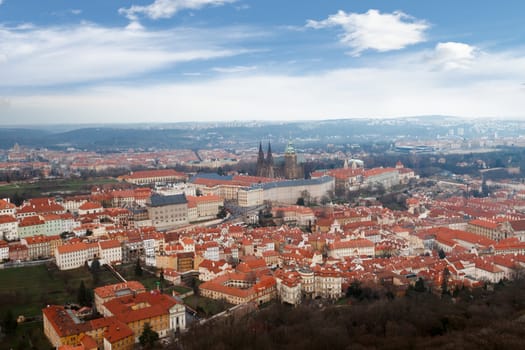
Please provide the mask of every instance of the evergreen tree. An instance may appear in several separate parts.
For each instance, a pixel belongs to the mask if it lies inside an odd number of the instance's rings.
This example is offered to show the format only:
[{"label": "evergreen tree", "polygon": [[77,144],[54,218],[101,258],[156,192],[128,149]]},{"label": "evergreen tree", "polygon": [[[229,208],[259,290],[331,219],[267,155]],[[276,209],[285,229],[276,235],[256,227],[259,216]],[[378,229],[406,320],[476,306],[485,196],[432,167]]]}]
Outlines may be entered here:
[{"label": "evergreen tree", "polygon": [[424,292],[426,290],[424,282],[422,278],[420,276],[416,282],[414,288],[415,291],[418,292]]},{"label": "evergreen tree", "polygon": [[135,268],[135,276],[142,276],[143,273],[142,268],[140,264],[140,259],[137,259],[136,265]]},{"label": "evergreen tree", "polygon": [[442,294],[449,294],[448,287],[448,279],[450,275],[450,272],[447,267],[445,267],[442,274],[442,283],[441,287],[442,291]]},{"label": "evergreen tree", "polygon": [[86,288],[83,280],[81,280],[79,288],[77,294],[77,302],[82,306],[86,306],[88,305],[87,294],[87,290]]},{"label": "evergreen tree", "polygon": [[151,328],[150,324],[145,322],[144,327],[142,334],[139,337],[139,341],[141,345],[146,347],[147,348],[153,348],[159,338],[159,334]]},{"label": "evergreen tree", "polygon": [[18,324],[11,310],[9,309],[5,315],[3,321],[3,328],[5,333],[8,334],[13,334],[17,331],[16,330]]}]

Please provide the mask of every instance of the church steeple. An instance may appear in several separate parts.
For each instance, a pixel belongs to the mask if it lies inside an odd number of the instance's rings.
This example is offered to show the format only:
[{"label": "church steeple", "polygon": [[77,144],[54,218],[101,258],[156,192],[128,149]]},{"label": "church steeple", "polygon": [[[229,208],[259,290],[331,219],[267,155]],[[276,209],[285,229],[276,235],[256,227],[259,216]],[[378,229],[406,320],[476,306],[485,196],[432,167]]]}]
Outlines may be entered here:
[{"label": "church steeple", "polygon": [[266,162],[268,166],[274,166],[274,162],[272,153],[271,146],[270,142],[268,142],[268,148]]},{"label": "church steeple", "polygon": [[258,155],[257,164],[257,176],[264,176],[265,163],[264,154],[262,147],[262,142],[260,142]]},{"label": "church steeple", "polygon": [[268,148],[266,161],[267,177],[273,178],[274,176],[274,162],[272,153],[271,149],[271,145],[269,141],[268,144]]}]

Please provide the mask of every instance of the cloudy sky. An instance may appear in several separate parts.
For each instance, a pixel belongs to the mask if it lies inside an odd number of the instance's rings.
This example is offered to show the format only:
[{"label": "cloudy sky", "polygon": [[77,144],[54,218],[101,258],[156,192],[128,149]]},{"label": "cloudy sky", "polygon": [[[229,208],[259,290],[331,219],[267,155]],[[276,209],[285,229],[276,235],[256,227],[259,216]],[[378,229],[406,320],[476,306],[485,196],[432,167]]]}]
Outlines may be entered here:
[{"label": "cloudy sky", "polygon": [[425,115],[448,115],[470,117],[525,118],[525,0],[494,1],[452,0],[427,1],[405,0],[372,1],[362,0],[96,0],[82,1],[0,0],[0,125],[43,123],[114,123],[243,120],[294,120],[365,117],[387,117]]}]

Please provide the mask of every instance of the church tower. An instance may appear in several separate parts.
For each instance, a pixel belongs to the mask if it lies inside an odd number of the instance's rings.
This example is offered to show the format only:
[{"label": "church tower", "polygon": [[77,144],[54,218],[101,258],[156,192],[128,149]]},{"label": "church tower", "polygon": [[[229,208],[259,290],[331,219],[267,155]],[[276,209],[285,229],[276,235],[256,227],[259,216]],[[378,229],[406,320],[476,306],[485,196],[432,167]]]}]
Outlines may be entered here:
[{"label": "church tower", "polygon": [[262,147],[262,142],[260,142],[258,155],[256,171],[257,176],[264,176],[265,164],[264,153]]},{"label": "church tower", "polygon": [[271,145],[269,141],[268,144],[268,149],[267,153],[266,164],[267,172],[266,177],[273,178],[274,178],[274,162],[272,153],[271,149]]},{"label": "church tower", "polygon": [[284,177],[287,179],[298,179],[303,177],[303,171],[301,167],[297,163],[297,156],[295,150],[291,141],[290,140],[285,150],[285,154],[284,156],[285,160],[284,165]]}]

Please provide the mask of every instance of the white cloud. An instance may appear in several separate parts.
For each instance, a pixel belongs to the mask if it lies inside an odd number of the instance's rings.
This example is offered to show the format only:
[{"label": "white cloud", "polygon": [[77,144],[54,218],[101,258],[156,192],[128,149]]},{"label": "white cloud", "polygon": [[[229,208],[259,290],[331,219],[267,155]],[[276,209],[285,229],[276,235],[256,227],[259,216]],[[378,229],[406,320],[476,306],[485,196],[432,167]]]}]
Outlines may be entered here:
[{"label": "white cloud", "polygon": [[341,10],[322,21],[308,20],[306,26],[310,28],[319,29],[330,27],[340,27],[344,30],[340,38],[341,43],[351,48],[353,55],[359,55],[364,51],[370,49],[382,52],[401,49],[411,45],[425,41],[424,31],[429,27],[428,23],[422,20],[417,20],[410,16],[400,11],[382,14],[378,10],[372,9],[363,14],[353,13],[347,13]]},{"label": "white cloud", "polygon": [[220,73],[239,73],[256,70],[258,68],[255,66],[234,66],[232,67],[215,67],[211,69],[214,71]]},{"label": "white cloud", "polygon": [[188,120],[240,120],[244,119],[279,120],[319,119],[353,117],[382,117],[437,114],[467,117],[524,117],[522,84],[525,80],[525,56],[521,51],[496,54],[485,53],[480,59],[473,61],[471,69],[448,71],[430,69],[427,62],[413,58],[408,65],[405,60],[389,61],[393,64],[364,68],[350,68],[299,76],[266,73],[259,70],[244,75],[223,75],[211,79],[202,77],[171,84],[144,84],[136,86],[100,86],[77,92],[27,96],[5,96],[11,101],[9,116],[22,123],[34,115],[40,116],[43,121],[64,122],[106,122],[110,120],[114,122],[174,122]]},{"label": "white cloud", "polygon": [[83,12],[82,11],[81,9],[73,9],[72,8],[71,13],[75,15],[79,15]]},{"label": "white cloud", "polygon": [[56,85],[67,83],[80,83],[133,77],[142,74],[166,68],[182,62],[220,58],[242,54],[249,51],[235,46],[241,41],[250,36],[250,30],[246,28],[231,28],[209,29],[182,28],[158,31],[143,30],[140,26],[130,29],[103,27],[86,23],[76,27],[37,28],[33,27],[13,28],[0,27],[0,87]]},{"label": "white cloud", "polygon": [[479,50],[475,47],[464,43],[454,42],[447,42],[443,43],[438,43],[429,59],[430,62],[440,68],[445,70],[464,69],[471,67],[474,60],[479,53]]},{"label": "white cloud", "polygon": [[238,1],[236,0],[155,0],[152,4],[144,6],[134,5],[129,8],[120,8],[119,13],[124,15],[132,21],[138,21],[138,15],[143,15],[154,20],[173,17],[179,11],[187,9],[193,10],[197,10],[207,6],[219,6]]}]

